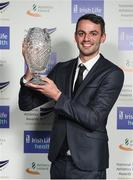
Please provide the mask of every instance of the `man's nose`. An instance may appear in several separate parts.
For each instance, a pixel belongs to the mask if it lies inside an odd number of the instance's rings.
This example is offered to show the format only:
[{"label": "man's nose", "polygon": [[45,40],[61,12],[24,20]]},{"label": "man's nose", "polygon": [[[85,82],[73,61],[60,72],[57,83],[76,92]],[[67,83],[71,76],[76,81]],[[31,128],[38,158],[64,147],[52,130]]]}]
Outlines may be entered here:
[{"label": "man's nose", "polygon": [[84,40],[87,41],[91,39],[91,38],[90,34],[85,34],[84,36]]}]

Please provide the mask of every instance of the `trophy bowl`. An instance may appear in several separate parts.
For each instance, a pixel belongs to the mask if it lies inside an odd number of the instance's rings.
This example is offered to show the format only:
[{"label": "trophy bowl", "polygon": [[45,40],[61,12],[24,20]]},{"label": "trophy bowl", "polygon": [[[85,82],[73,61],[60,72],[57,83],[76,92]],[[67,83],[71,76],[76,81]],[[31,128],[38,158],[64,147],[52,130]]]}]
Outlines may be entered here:
[{"label": "trophy bowl", "polygon": [[51,41],[50,34],[55,31],[55,28],[51,29],[44,28],[44,29],[37,27],[32,27],[34,28],[29,28],[29,29],[25,38],[24,39],[23,44],[24,52],[24,56],[26,63],[29,68],[30,72],[33,73],[33,77],[30,81],[31,83],[38,84],[44,84],[46,83],[42,80],[41,79],[41,74],[45,72],[47,64],[48,64],[50,58],[51,48]]}]

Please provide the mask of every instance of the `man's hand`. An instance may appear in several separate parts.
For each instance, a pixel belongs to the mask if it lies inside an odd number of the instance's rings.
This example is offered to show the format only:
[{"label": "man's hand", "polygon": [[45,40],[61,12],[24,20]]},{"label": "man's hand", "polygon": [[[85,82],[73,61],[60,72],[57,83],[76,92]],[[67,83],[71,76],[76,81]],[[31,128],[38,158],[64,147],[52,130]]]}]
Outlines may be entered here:
[{"label": "man's hand", "polygon": [[43,85],[36,85],[31,83],[27,83],[24,85],[40,92],[45,95],[51,98],[56,101],[58,100],[61,94],[61,92],[57,87],[55,83],[51,80],[48,78],[46,77],[41,79],[46,83]]}]

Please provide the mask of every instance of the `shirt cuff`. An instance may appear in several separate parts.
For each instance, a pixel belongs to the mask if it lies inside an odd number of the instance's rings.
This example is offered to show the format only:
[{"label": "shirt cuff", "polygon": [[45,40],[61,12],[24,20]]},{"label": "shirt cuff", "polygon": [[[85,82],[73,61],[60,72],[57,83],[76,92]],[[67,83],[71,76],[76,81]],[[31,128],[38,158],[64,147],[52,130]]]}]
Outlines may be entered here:
[{"label": "shirt cuff", "polygon": [[24,84],[28,82],[23,76],[22,81]]}]

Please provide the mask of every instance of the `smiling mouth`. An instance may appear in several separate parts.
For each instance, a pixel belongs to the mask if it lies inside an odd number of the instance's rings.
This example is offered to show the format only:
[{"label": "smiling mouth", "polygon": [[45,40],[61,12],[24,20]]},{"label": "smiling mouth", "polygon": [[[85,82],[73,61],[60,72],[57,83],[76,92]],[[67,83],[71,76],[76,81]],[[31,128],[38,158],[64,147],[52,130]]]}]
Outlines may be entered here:
[{"label": "smiling mouth", "polygon": [[88,48],[92,46],[92,44],[88,43],[84,43],[81,45],[85,48]]}]

